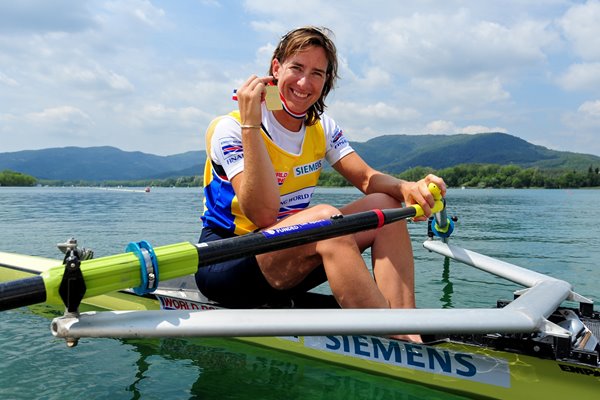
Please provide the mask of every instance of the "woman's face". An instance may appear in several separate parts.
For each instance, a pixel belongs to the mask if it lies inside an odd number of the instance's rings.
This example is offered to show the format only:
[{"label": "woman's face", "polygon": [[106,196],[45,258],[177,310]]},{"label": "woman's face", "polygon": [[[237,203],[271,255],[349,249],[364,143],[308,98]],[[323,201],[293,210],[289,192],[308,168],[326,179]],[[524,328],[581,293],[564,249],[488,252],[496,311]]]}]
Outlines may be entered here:
[{"label": "woman's face", "polygon": [[272,70],[274,78],[278,80],[278,87],[281,94],[284,98],[287,106],[292,112],[299,113],[305,113],[320,97],[326,80],[327,74],[328,63],[324,49],[318,46],[312,46],[285,59],[282,64],[276,59],[273,60]]}]

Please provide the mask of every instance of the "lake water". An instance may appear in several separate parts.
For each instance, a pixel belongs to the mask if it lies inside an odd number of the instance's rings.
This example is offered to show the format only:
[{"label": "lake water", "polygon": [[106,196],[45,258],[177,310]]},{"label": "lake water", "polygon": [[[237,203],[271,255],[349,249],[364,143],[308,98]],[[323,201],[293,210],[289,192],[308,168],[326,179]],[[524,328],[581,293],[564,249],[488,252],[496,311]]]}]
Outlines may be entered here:
[{"label": "lake water", "polygon": [[[34,314],[29,308],[0,312],[0,399],[377,399],[437,399],[458,398],[442,392],[249,345],[228,339],[164,340],[135,340],[85,339],[74,349],[67,349],[64,342],[53,338],[49,331],[49,318],[39,315],[51,311],[39,306]],[[200,232],[201,194],[200,189],[153,189],[150,193],[83,188],[0,188],[0,251],[4,251],[60,258],[56,245],[72,236],[78,239],[80,246],[92,248],[97,257],[120,253],[130,241],[147,240],[154,246],[187,241],[196,242]],[[599,298],[600,220],[600,190],[468,190],[450,189],[447,196],[449,214],[459,217],[452,243],[571,282],[578,294],[595,299]],[[456,263],[444,264],[443,259],[424,250],[420,245],[426,237],[426,223],[410,224],[416,263],[418,307],[425,308],[493,307],[497,299],[510,299],[517,286]],[[356,190],[320,188],[314,201],[341,205],[359,196]]]}]

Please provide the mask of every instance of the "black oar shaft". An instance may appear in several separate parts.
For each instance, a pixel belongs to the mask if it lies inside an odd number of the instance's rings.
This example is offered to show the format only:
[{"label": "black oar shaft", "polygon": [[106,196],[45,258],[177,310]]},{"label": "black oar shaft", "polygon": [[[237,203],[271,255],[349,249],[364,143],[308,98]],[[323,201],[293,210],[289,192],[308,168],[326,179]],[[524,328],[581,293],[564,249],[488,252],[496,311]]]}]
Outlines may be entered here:
[{"label": "black oar shaft", "polygon": [[[335,216],[330,219],[268,230],[261,232],[195,245],[198,255],[198,267],[250,255],[254,255],[297,246],[325,239],[380,227],[386,224],[415,216],[418,212],[413,205],[405,208],[382,210],[372,210],[344,216]],[[47,301],[48,296],[45,280],[41,275],[11,282],[0,283],[0,311],[41,303]],[[124,262],[129,270],[130,260],[122,260],[120,257],[118,262]],[[55,294],[58,289],[51,285],[50,292]],[[194,246],[188,243],[184,244],[191,249],[193,254]],[[186,269],[186,274],[191,272]]]},{"label": "black oar shaft", "polygon": [[199,267],[251,255],[255,255],[297,246],[329,238],[376,228],[386,224],[415,216],[416,212],[415,207],[406,207],[404,208],[366,211],[345,216],[335,216],[328,220],[302,225],[295,225],[283,228],[275,233],[269,230],[210,242],[197,244],[199,256]]},{"label": "black oar shaft", "polygon": [[0,284],[0,311],[2,311],[17,308],[26,305],[31,305],[46,302],[46,291],[43,278],[40,276],[31,277],[7,282]]}]

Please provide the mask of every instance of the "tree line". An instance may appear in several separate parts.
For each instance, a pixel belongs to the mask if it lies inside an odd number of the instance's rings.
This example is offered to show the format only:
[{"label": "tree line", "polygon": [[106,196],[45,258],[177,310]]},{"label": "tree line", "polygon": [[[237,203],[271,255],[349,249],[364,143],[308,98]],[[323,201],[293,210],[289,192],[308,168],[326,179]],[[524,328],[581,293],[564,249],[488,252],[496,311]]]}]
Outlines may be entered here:
[{"label": "tree line", "polygon": [[[514,165],[480,164],[463,164],[438,170],[426,167],[415,167],[394,176],[407,180],[413,181],[418,180],[431,173],[443,177],[449,187],[496,188],[575,188],[600,187],[600,167],[589,166],[588,171],[570,170],[556,170],[552,169],[544,170],[537,168],[525,168]],[[114,187],[118,186],[135,187],[202,187],[202,176],[189,176],[160,179],[131,180],[125,181],[113,180],[98,182],[93,182],[81,180],[72,181],[64,180],[40,180],[28,175],[8,170],[0,171],[0,186],[33,186],[38,184],[52,186],[103,186]],[[337,187],[352,186],[349,182],[334,170],[321,172],[318,186]]]},{"label": "tree line", "polygon": [[9,170],[0,171],[0,186],[33,186],[37,183],[37,179],[31,176],[17,172]]},{"label": "tree line", "polygon": [[[544,170],[537,168],[524,168],[514,165],[480,164],[462,164],[455,166],[437,170],[429,167],[415,167],[394,176],[404,180],[415,181],[420,179],[431,173],[443,177],[448,187],[495,188],[575,188],[600,187],[600,167],[589,166],[588,171],[568,170]],[[335,171],[323,172],[319,181],[319,186],[350,186],[351,184]]]}]

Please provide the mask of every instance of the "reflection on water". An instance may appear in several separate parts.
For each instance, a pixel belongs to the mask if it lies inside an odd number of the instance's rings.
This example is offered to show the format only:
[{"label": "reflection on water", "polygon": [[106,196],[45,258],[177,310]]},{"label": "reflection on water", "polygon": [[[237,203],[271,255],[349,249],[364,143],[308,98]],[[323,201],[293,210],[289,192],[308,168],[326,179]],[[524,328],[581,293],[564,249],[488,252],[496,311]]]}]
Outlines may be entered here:
[{"label": "reflection on water", "polygon": [[444,256],[442,278],[442,282],[445,284],[442,289],[442,295],[440,299],[441,303],[441,308],[453,308],[452,301],[453,288],[453,284],[450,279],[450,258]]},{"label": "reflection on water", "polygon": [[187,361],[186,369],[193,369],[198,372],[194,382],[190,385],[189,398],[233,399],[237,398],[254,399],[305,399],[309,398],[340,399],[354,398],[359,399],[457,399],[463,397],[454,397],[442,392],[382,377],[378,377],[299,357],[285,355],[280,352],[260,348],[232,340],[207,339],[187,340],[168,339],[151,341],[146,340],[124,341],[127,345],[132,346],[139,355],[137,379],[129,389],[135,398],[146,398],[150,385],[146,380],[152,377],[152,370],[173,361],[180,362]]},{"label": "reflection on water", "polygon": [[77,347],[68,349],[62,340],[54,339],[49,333],[49,318],[59,315],[60,311],[45,307],[34,307],[36,315],[24,309],[0,313],[2,328],[0,339],[2,362],[0,366],[0,399],[11,399],[147,399],[302,399],[313,398],[346,400],[351,399],[461,399],[440,391],[361,372],[228,339],[193,339],[138,340],[82,339]]}]

